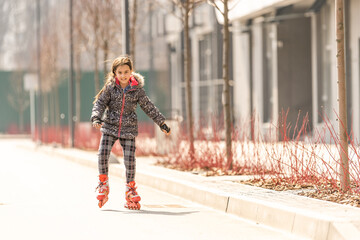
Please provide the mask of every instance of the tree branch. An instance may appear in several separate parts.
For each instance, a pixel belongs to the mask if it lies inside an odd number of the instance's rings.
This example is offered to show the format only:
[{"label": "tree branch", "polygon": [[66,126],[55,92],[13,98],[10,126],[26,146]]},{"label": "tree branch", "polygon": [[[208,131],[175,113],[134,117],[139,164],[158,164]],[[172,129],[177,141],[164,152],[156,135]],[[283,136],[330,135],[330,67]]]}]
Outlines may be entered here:
[{"label": "tree branch", "polygon": [[238,0],[229,10],[230,11],[234,9],[242,0]]},{"label": "tree branch", "polygon": [[200,0],[196,1],[193,1],[190,8],[192,10],[199,6],[200,5],[206,2],[206,0]]},{"label": "tree branch", "polygon": [[212,5],[214,7],[223,15],[224,15],[224,12],[220,10],[219,6],[215,3],[215,0],[207,0],[208,4]]},{"label": "tree branch", "polygon": [[176,6],[180,11],[181,16],[178,16],[176,12],[176,11],[173,10],[168,8],[164,7],[164,4],[161,4],[157,1],[153,1],[153,4],[155,4],[159,7],[163,9],[167,12],[169,13],[178,19],[182,22],[183,22],[184,12],[183,12],[185,8],[181,2],[182,1],[176,0],[169,0],[169,2],[170,2]]}]

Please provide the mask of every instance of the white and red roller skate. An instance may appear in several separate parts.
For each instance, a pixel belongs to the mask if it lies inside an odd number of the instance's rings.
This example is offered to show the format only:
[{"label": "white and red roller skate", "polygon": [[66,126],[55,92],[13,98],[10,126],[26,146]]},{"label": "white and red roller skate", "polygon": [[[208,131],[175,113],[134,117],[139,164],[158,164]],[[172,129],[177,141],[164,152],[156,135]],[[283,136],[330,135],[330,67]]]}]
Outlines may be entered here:
[{"label": "white and red roller skate", "polygon": [[100,208],[105,205],[105,204],[108,200],[109,188],[108,180],[108,176],[104,174],[100,174],[102,175],[99,175],[99,184],[96,190],[98,190],[98,194],[97,199],[99,200],[98,205]]},{"label": "white and red roller skate", "polygon": [[141,199],[136,190],[135,181],[131,181],[133,182],[129,182],[126,186],[126,191],[125,196],[126,202],[124,207],[133,210],[140,210],[141,206],[139,202]]}]

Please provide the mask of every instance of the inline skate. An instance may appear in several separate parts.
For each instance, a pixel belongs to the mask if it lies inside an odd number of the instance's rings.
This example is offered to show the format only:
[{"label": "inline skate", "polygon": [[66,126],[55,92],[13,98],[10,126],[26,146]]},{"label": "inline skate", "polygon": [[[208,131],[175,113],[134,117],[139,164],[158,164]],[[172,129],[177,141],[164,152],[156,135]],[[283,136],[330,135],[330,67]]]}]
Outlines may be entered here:
[{"label": "inline skate", "polygon": [[95,191],[98,190],[98,193],[97,200],[99,200],[98,204],[99,208],[102,208],[108,200],[109,188],[108,180],[108,176],[104,174],[100,174],[102,175],[99,175],[99,184],[96,189]]},{"label": "inline skate", "polygon": [[140,210],[141,206],[139,202],[141,199],[136,190],[135,182],[133,181],[131,182],[130,182],[126,185],[126,189],[125,196],[126,202],[124,207],[133,210]]}]

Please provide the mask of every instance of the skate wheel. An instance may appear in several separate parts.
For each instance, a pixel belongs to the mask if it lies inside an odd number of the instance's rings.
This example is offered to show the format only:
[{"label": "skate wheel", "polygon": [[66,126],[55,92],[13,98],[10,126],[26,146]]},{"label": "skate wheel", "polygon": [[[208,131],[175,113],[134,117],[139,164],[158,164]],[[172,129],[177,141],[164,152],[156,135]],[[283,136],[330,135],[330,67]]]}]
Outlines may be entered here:
[{"label": "skate wheel", "polygon": [[98,206],[100,207],[98,208],[102,208],[102,205],[103,207],[108,200],[108,197],[106,196],[103,200],[99,200]]},{"label": "skate wheel", "polygon": [[131,202],[130,203],[126,203],[124,206],[124,207],[129,209],[130,210],[140,210],[141,205],[139,204],[141,203],[137,203]]}]

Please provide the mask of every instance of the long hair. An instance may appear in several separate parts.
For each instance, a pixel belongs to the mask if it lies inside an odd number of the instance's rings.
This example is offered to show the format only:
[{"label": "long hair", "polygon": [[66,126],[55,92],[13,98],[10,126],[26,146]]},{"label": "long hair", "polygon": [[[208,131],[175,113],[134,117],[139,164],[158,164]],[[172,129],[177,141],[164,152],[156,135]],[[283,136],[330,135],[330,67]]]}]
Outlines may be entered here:
[{"label": "long hair", "polygon": [[111,67],[111,71],[106,75],[105,82],[103,87],[95,97],[93,104],[97,101],[99,97],[106,88],[106,86],[112,82],[115,77],[115,73],[116,69],[120,66],[124,66],[125,65],[129,66],[131,73],[133,70],[133,63],[129,56],[125,55],[126,56],[120,56],[116,58],[113,62]]}]

